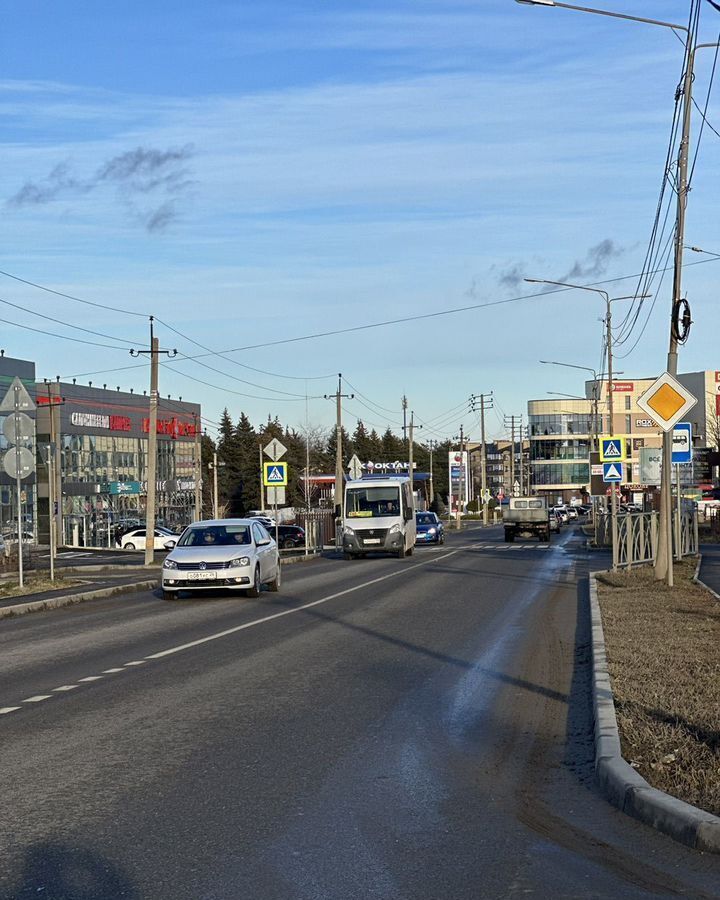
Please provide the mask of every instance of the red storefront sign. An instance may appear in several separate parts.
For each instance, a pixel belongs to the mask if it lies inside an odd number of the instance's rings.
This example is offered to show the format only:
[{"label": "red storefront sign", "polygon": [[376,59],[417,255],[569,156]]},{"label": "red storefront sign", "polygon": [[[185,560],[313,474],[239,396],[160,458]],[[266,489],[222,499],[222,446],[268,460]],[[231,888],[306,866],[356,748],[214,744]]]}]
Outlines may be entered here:
[{"label": "red storefront sign", "polygon": [[[196,428],[194,423],[180,420],[175,417],[171,419],[157,419],[157,433],[174,437],[183,436],[195,436],[196,432]],[[150,419],[145,417],[142,421],[142,432],[149,433],[150,428]]]},{"label": "red storefront sign", "polygon": [[632,392],[634,389],[634,382],[612,382],[612,393],[623,392]]}]

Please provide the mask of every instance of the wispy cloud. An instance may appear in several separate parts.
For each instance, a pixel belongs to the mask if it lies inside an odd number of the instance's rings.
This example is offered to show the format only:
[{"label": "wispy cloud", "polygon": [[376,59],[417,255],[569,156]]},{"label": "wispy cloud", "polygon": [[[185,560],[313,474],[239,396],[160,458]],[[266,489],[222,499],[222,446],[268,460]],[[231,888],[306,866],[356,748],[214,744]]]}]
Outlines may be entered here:
[{"label": "wispy cloud", "polygon": [[605,274],[611,261],[625,254],[625,248],[618,246],[612,239],[605,239],[589,249],[584,257],[575,261],[571,268],[563,275],[554,280],[565,281],[595,277]]},{"label": "wispy cloud", "polygon": [[112,185],[132,210],[135,218],[140,220],[150,232],[162,231],[177,217],[177,199],[191,186],[190,171],[186,164],[193,154],[193,147],[186,146],[164,150],[141,147],[115,155],[100,165],[91,176],[73,176],[70,162],[65,161],[54,166],[46,177],[37,181],[27,180],[6,202],[6,206],[12,208],[44,205],[60,199],[69,200],[89,193],[105,185]]}]

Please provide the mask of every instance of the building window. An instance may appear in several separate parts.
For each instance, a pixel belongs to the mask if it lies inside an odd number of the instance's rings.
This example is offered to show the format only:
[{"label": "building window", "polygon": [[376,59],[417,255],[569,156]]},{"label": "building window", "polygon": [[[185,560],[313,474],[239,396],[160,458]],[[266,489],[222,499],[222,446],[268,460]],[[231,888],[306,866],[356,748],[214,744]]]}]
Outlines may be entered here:
[{"label": "building window", "polygon": [[632,407],[632,400],[631,395],[627,394],[626,394],[624,399],[625,403],[625,410],[630,410]]},{"label": "building window", "polygon": [[625,430],[626,434],[631,433],[632,429],[632,419],[631,415],[625,415]]}]

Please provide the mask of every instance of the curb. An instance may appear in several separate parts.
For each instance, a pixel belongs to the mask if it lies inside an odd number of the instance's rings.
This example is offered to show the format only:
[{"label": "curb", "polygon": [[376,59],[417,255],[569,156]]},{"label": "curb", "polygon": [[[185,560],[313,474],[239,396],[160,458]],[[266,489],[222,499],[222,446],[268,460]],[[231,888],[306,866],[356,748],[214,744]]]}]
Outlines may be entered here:
[{"label": "curb", "polygon": [[157,587],[157,579],[147,580],[109,587],[80,593],[48,598],[0,608],[0,619],[13,617],[35,612],[59,608],[97,599],[109,597],[119,594],[139,591],[149,588]]},{"label": "curb", "polygon": [[699,585],[709,592],[715,599],[720,601],[720,594],[719,594],[700,579],[699,575],[702,561],[702,554],[698,551],[698,561],[695,572],[692,578],[693,582]]},{"label": "curb", "polygon": [[595,773],[598,784],[612,804],[625,813],[660,831],[681,843],[701,851],[720,853],[720,818],[695,807],[654,788],[632,767],[622,757],[613,696],[608,668],[601,614],[597,594],[596,573],[590,573],[589,578],[592,638],[593,700],[595,743]]}]

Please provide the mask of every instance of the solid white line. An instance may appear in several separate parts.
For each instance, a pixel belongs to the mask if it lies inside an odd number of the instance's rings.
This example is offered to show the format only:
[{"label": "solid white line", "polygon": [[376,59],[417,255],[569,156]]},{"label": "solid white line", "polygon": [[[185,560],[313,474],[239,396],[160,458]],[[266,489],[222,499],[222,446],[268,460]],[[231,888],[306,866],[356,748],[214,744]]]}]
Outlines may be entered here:
[{"label": "solid white line", "polygon": [[461,549],[469,549],[466,547],[460,547],[441,556],[435,556],[431,559],[395,571],[304,605],[270,615],[199,639],[194,641],[149,655],[146,659],[150,660],[159,659],[230,635],[249,628],[283,617],[301,612],[305,610],[328,602],[370,586],[401,575],[423,566],[436,562],[454,555]]},{"label": "solid white line", "polygon": [[103,670],[103,674],[112,674],[122,672],[124,671],[124,668],[112,668],[107,670]]},{"label": "solid white line", "polygon": [[123,665],[128,666],[137,666],[145,664],[146,660],[138,660],[134,661],[130,661]]},{"label": "solid white line", "polygon": [[0,715],[4,715],[20,709],[21,707],[17,706],[13,706],[15,707],[10,707],[0,708]]},{"label": "solid white line", "polygon": [[34,703],[46,700],[46,699],[50,699],[52,695],[38,695],[22,700],[21,703]]},{"label": "solid white line", "polygon": [[83,678],[77,680],[81,683],[84,682],[91,682],[99,680],[101,680],[102,676],[90,676]]},{"label": "solid white line", "polygon": [[70,685],[66,685],[60,686],[52,690],[55,692],[64,692],[72,690],[79,686],[76,684],[72,684]]}]

